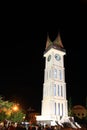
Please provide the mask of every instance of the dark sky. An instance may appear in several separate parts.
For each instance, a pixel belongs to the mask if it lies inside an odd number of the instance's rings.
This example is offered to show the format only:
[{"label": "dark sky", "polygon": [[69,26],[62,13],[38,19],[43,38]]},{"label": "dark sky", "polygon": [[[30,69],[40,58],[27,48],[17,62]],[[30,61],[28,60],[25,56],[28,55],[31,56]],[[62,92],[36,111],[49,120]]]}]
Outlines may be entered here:
[{"label": "dark sky", "polygon": [[23,8],[22,6],[16,8],[17,11],[8,9],[8,11],[5,11],[1,19],[1,28],[0,51],[0,95],[4,97],[5,100],[10,100],[18,102],[22,105],[26,107],[32,107],[39,111],[40,111],[41,105],[44,77],[45,59],[43,58],[43,54],[45,50],[47,34],[48,33],[51,40],[54,41],[59,31],[60,33],[63,45],[66,50],[65,63],[65,72],[67,91],[67,98],[72,97],[72,101],[73,105],[81,104],[85,106],[86,101],[85,101],[87,94],[86,92],[87,88],[86,82],[87,80],[86,76],[87,70],[87,53],[86,55],[87,49],[86,50],[87,42],[87,3],[85,0],[77,3],[76,2],[54,3],[40,3],[39,7],[32,4],[27,7]]}]

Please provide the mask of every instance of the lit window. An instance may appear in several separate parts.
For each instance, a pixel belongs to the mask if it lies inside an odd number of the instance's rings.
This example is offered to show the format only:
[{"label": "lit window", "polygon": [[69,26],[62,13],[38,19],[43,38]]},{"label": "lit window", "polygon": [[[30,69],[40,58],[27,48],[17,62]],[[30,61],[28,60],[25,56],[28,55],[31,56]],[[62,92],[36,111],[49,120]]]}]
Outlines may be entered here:
[{"label": "lit window", "polygon": [[63,103],[62,105],[62,117],[63,115]]},{"label": "lit window", "polygon": [[57,69],[54,69],[54,78],[57,78]]},{"label": "lit window", "polygon": [[56,96],[56,84],[54,84],[54,96]]},{"label": "lit window", "polygon": [[62,73],[60,69],[59,71],[59,78],[61,81],[62,77]]},{"label": "lit window", "polygon": [[59,85],[58,86],[58,96],[60,96],[60,92]]},{"label": "lit window", "polygon": [[56,116],[56,102],[54,105],[54,112]]},{"label": "lit window", "polygon": [[61,85],[61,96],[63,96],[63,89]]},{"label": "lit window", "polygon": [[60,103],[58,103],[58,115],[60,115]]}]

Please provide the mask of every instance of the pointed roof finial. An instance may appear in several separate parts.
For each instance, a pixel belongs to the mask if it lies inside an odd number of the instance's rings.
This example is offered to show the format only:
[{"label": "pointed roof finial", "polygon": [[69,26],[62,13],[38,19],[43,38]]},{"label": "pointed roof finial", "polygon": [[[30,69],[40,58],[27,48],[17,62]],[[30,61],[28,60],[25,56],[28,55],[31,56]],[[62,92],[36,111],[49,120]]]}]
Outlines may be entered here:
[{"label": "pointed roof finial", "polygon": [[53,42],[53,44],[58,46],[59,47],[64,48],[64,47],[61,40],[60,34],[59,32],[57,37]]},{"label": "pointed roof finial", "polygon": [[52,43],[52,42],[49,37],[48,32],[47,34],[47,38],[46,45],[46,50]]}]

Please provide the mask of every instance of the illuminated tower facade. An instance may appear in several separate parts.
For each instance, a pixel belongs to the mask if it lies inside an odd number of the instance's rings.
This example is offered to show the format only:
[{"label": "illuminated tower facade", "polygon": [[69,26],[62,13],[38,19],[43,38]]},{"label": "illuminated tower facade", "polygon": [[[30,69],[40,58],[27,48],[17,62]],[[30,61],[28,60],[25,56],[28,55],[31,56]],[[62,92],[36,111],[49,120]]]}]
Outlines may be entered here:
[{"label": "illuminated tower facade", "polygon": [[43,92],[43,96],[41,110],[41,116],[38,116],[36,117],[37,121],[41,121],[45,122],[46,121],[50,122],[54,121],[58,121],[63,117],[69,116],[68,115],[66,93],[66,89],[65,76],[64,59],[64,55],[66,55],[66,52],[63,46],[60,36],[60,34],[58,34],[57,38],[52,42],[49,37],[49,36],[47,37],[46,48],[44,53],[45,61],[45,68],[44,75]]}]

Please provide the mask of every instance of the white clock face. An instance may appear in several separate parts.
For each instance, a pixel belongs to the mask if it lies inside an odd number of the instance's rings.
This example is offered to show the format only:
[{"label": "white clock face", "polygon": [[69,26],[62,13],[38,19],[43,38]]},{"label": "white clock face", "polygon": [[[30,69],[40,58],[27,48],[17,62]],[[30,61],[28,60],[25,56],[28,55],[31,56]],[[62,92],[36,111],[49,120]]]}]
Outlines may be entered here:
[{"label": "white clock face", "polygon": [[57,61],[61,60],[61,56],[59,54],[55,54],[55,58]]},{"label": "white clock face", "polygon": [[51,59],[51,55],[49,55],[47,59],[47,61],[50,61]]}]

